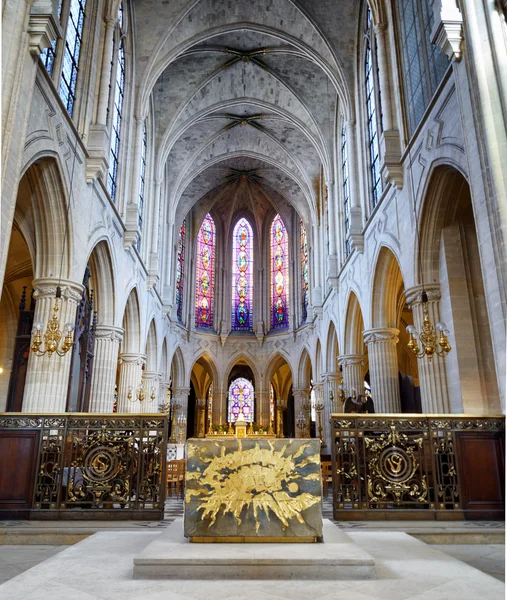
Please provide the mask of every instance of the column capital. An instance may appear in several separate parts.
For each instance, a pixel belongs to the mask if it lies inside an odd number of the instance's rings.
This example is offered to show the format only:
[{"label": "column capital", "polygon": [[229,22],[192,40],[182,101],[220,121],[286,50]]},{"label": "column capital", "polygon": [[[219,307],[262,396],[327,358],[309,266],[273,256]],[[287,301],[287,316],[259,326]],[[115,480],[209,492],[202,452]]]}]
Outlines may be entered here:
[{"label": "column capital", "polygon": [[119,361],[118,359],[119,364],[133,364],[138,366],[142,366],[146,363],[147,355],[145,354],[131,353],[123,353],[119,355]]},{"label": "column capital", "polygon": [[120,343],[123,339],[124,329],[112,326],[98,325],[95,332],[95,339],[107,340],[108,341]]},{"label": "column capital", "polygon": [[[422,299],[423,285],[417,285],[412,287],[405,290],[405,295],[408,306],[412,309],[416,306],[422,303]],[[440,286],[441,285],[437,284],[424,285],[424,290],[426,293],[429,301],[436,301],[440,300],[441,296]]]},{"label": "column capital", "polygon": [[367,345],[374,344],[380,342],[391,342],[394,344],[398,343],[399,339],[398,337],[399,333],[399,329],[386,327],[379,328],[375,328],[363,331],[364,340]]},{"label": "column capital", "polygon": [[358,354],[349,354],[347,355],[342,355],[337,357],[337,359],[339,366],[349,367],[355,365],[363,365],[365,359],[364,355]]},{"label": "column capital", "polygon": [[325,382],[335,382],[340,380],[341,379],[341,375],[339,371],[335,371],[337,372],[324,372],[322,376]]},{"label": "column capital", "polygon": [[463,17],[456,0],[433,0],[433,9],[434,21],[433,28],[431,32],[431,41],[440,48],[443,53],[447,55],[450,60],[460,61],[462,56],[462,51],[461,47],[463,40]]},{"label": "column capital", "polygon": [[33,280],[32,285],[34,289],[34,297],[38,299],[55,297],[57,287],[60,286],[61,290],[61,295],[63,299],[68,300],[77,304],[81,301],[84,290],[84,286],[82,284],[72,281],[64,279],[46,278],[38,278]]},{"label": "column capital", "polygon": [[162,377],[162,373],[155,371],[145,371],[147,370],[143,371],[143,379],[148,380],[158,380]]}]

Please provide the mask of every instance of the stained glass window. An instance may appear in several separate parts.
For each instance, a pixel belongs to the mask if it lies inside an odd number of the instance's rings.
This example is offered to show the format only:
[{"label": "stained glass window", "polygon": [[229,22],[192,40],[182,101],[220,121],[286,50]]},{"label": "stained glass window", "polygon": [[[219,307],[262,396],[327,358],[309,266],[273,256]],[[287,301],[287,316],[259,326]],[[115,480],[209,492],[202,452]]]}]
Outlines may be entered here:
[{"label": "stained glass window", "polygon": [[231,323],[233,330],[244,330],[251,331],[253,323],[253,234],[252,229],[247,219],[241,218],[237,223],[233,232],[233,254],[232,277],[232,294],[233,302]]},{"label": "stained glass window", "polygon": [[214,295],[215,273],[215,235],[216,231],[214,222],[210,214],[207,214],[203,221],[198,234],[197,243],[196,274],[196,294],[195,321],[196,327],[212,328],[214,315]]},{"label": "stained glass window", "polygon": [[350,222],[349,185],[348,162],[346,128],[344,124],[342,127],[341,140],[341,156],[342,178],[343,197],[344,215],[345,250],[345,255],[348,256],[351,250],[349,237],[350,231]]},{"label": "stained glass window", "polygon": [[176,274],[176,294],[177,316],[180,322],[182,322],[183,294],[184,270],[185,239],[186,229],[186,221],[184,220],[179,232],[177,257]]},{"label": "stained glass window", "polygon": [[242,413],[245,421],[249,422],[253,422],[254,418],[254,388],[252,382],[242,377],[240,377],[232,381],[229,388],[228,408],[228,422],[236,422],[240,413]]},{"label": "stained glass window", "polygon": [[82,42],[83,25],[84,21],[85,13],[86,0],[71,0],[65,40],[65,45],[59,93],[61,98],[64,103],[69,114],[72,116],[75,98],[76,85],[79,65],[79,59]]},{"label": "stained glass window", "polygon": [[116,75],[116,79],[114,87],[114,99],[112,131],[108,178],[108,189],[112,201],[114,201],[116,193],[120,143],[120,135],[124,94],[125,72],[125,56],[124,52],[123,39],[121,39],[119,44],[117,62]]},{"label": "stained glass window", "polygon": [[431,33],[433,25],[433,11],[430,0],[401,0],[397,1],[401,36],[402,59],[404,68],[404,80],[410,135],[414,132],[431,100],[433,95],[449,65],[448,58],[431,41]]},{"label": "stained glass window", "polygon": [[309,298],[309,281],[308,262],[309,264],[308,255],[308,245],[307,234],[302,219],[300,219],[300,250],[301,272],[301,291],[302,295],[301,299],[302,305],[302,323],[305,323],[307,319],[308,304]]},{"label": "stained glass window", "polygon": [[289,287],[288,276],[288,245],[286,228],[279,214],[277,214],[273,220],[271,228],[271,323],[272,329],[283,328],[289,327],[288,292]]},{"label": "stained glass window", "polygon": [[[144,196],[145,186],[146,164],[147,142],[147,133],[146,122],[143,128],[143,138],[141,150],[140,180],[139,187],[138,217],[138,224],[140,232],[142,232],[143,226],[143,214]],[[139,235],[137,243],[137,248],[139,252],[140,250],[141,239]]]},{"label": "stained glass window", "polygon": [[379,201],[382,191],[382,182],[380,174],[379,133],[382,121],[381,115],[377,60],[376,51],[376,43],[372,25],[370,8],[368,6],[367,11],[367,23],[365,61],[365,84],[367,116],[368,147],[372,192],[372,203],[374,208]]}]

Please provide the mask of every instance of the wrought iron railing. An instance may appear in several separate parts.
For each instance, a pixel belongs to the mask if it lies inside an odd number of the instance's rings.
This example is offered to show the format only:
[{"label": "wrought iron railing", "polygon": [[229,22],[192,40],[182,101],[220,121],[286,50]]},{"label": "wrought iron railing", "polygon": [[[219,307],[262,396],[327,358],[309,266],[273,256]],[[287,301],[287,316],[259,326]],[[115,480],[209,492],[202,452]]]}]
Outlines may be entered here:
[{"label": "wrought iron railing", "polygon": [[487,432],[503,437],[505,424],[504,417],[477,417],[460,415],[391,415],[333,414],[330,419],[332,428],[333,488],[334,515],[336,519],[357,519],[380,518],[396,510],[400,516],[405,513],[404,517],[450,519],[463,518],[462,471],[465,467],[459,458],[460,434],[473,432],[483,435]]},{"label": "wrought iron railing", "polygon": [[36,450],[32,459],[37,461],[37,466],[30,509],[44,518],[44,514],[52,513],[51,518],[66,518],[63,514],[72,511],[70,518],[163,518],[165,495],[166,452],[168,429],[167,417],[162,415],[135,415],[71,414],[37,415],[25,413],[0,414],[0,432],[7,430],[13,435],[13,430],[38,433]]}]

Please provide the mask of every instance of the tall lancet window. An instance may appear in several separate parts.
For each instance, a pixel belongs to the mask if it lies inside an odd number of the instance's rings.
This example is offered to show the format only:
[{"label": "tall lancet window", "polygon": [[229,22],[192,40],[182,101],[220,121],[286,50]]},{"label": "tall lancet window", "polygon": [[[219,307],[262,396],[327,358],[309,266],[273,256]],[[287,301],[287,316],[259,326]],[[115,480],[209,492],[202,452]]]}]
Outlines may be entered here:
[{"label": "tall lancet window", "polygon": [[83,27],[85,15],[86,0],[71,0],[66,31],[62,70],[59,93],[62,100],[66,107],[68,113],[72,116],[75,98],[77,78],[79,67],[80,50],[82,45]]},{"label": "tall lancet window", "polygon": [[186,221],[184,220],[179,232],[177,257],[176,272],[176,296],[177,316],[179,321],[182,322],[183,295],[184,273],[185,244],[186,226]]},{"label": "tall lancet window", "polygon": [[288,244],[286,228],[279,214],[277,214],[273,220],[271,228],[271,323],[272,329],[283,328],[287,328],[289,324],[288,295],[289,286],[288,267]]},{"label": "tall lancet window", "polygon": [[308,255],[308,245],[307,234],[302,219],[300,219],[300,251],[301,273],[301,293],[302,323],[305,323],[307,319],[308,304],[309,298],[309,281],[308,262],[309,264]]},{"label": "tall lancet window", "polygon": [[345,243],[345,255],[348,256],[351,250],[350,239],[350,215],[349,192],[348,162],[347,143],[346,130],[345,125],[342,126],[341,141],[341,162],[342,174],[343,196]]},{"label": "tall lancet window", "polygon": [[107,186],[110,194],[111,200],[115,200],[117,184],[117,179],[120,145],[120,138],[122,118],[122,112],[124,96],[125,72],[125,58],[123,38],[119,41],[116,71],[116,79],[114,83],[114,102],[112,118],[112,128],[109,167]]},{"label": "tall lancet window", "polygon": [[[143,138],[141,150],[141,160],[140,173],[139,190],[138,213],[138,222],[140,233],[142,233],[143,227],[143,218],[144,196],[145,191],[146,169],[147,140],[147,134],[146,121],[143,128]],[[137,243],[137,248],[140,252],[141,239],[139,236]]]},{"label": "tall lancet window", "polygon": [[382,183],[380,172],[379,135],[382,130],[382,115],[377,56],[376,40],[370,10],[368,6],[366,18],[366,43],[364,64],[367,123],[368,149],[370,167],[372,200],[374,208],[380,199],[382,191]]},{"label": "tall lancet window", "polygon": [[241,218],[234,227],[233,236],[232,292],[232,297],[233,301],[231,325],[233,330],[240,331],[251,331],[253,324],[253,234],[251,226],[247,219]]},{"label": "tall lancet window", "polygon": [[214,300],[215,268],[215,224],[210,214],[207,214],[203,221],[198,234],[197,243],[196,272],[196,294],[195,321],[196,327],[213,328]]}]

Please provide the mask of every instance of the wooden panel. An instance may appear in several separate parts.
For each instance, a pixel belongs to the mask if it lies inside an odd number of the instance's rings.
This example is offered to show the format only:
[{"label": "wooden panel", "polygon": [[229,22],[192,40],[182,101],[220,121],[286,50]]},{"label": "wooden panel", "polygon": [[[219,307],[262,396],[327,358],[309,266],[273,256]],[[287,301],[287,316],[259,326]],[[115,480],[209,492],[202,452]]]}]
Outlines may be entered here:
[{"label": "wooden panel", "polygon": [[25,510],[32,508],[33,489],[37,464],[39,441],[39,431],[31,430],[0,430],[0,510],[11,509]]},{"label": "wooden panel", "polygon": [[460,468],[460,476],[462,499],[462,504],[466,518],[475,519],[482,518],[486,519],[495,518],[502,518],[504,514],[504,474],[503,437],[500,432],[464,432],[456,434],[458,457]]}]

